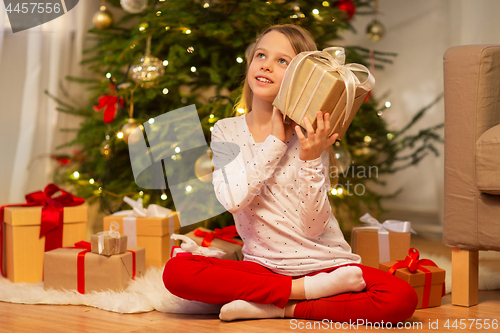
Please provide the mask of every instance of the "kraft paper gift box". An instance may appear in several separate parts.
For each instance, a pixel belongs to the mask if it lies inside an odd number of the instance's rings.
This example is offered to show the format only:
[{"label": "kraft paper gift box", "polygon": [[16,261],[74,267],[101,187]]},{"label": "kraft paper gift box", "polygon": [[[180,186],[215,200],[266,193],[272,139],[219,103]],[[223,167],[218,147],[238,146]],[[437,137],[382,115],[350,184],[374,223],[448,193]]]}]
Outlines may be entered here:
[{"label": "kraft paper gift box", "polygon": [[127,251],[127,235],[119,235],[115,237],[105,234],[97,233],[99,234],[91,235],[91,252],[94,253],[107,256],[120,254]]},{"label": "kraft paper gift box", "polygon": [[401,260],[405,258],[410,247],[411,233],[415,233],[411,228],[411,223],[406,221],[388,220],[381,224],[367,213],[359,219],[368,225],[363,227],[356,227],[352,229],[351,238],[351,245],[353,253],[360,255],[363,265],[378,268],[380,262],[392,261],[397,260]]},{"label": "kraft paper gift box", "polygon": [[430,260],[424,259],[418,261],[418,251],[412,247],[411,251],[415,250],[416,258],[414,261],[415,265],[408,265],[409,261],[408,259],[406,264],[403,260],[397,261],[384,262],[379,264],[379,268],[384,271],[389,272],[409,283],[414,289],[418,296],[418,300],[417,309],[423,308],[440,306],[442,297],[444,294],[444,284],[446,271],[438,267]]},{"label": "kraft paper gift box", "polygon": [[[294,57],[287,68],[278,94],[273,103],[283,114],[285,123],[288,117],[304,128],[305,124],[303,118],[307,116],[311,122],[313,128],[316,129],[316,115],[318,111],[330,114],[330,134],[339,133],[338,140],[342,139],[347,129],[351,123],[369,91],[371,90],[375,82],[373,76],[365,66],[357,64],[344,64],[345,60],[344,48],[332,47],[321,51],[303,52]],[[354,72],[365,72],[368,76],[362,84]]]},{"label": "kraft paper gift box", "polygon": [[198,246],[205,247],[214,247],[225,252],[221,259],[239,260],[243,260],[242,249],[243,243],[240,239],[234,238],[237,234],[235,226],[230,226],[220,229],[216,229],[214,231],[201,227],[185,235],[194,241]]},{"label": "kraft paper gift box", "polygon": [[[169,238],[171,235],[180,231],[180,223],[178,213],[162,207],[151,204],[148,208],[149,211],[156,210],[161,212],[150,215],[162,215],[154,217],[136,216],[131,213],[133,211],[123,211],[104,217],[104,221],[103,226],[104,230],[109,230],[111,222],[116,221],[119,225],[119,233],[127,235],[128,239],[128,246],[136,246],[144,247],[146,251],[146,266],[154,266],[162,268],[170,257],[171,247],[179,243]],[[125,201],[132,205],[139,205],[135,207],[142,208],[142,202],[126,198]],[[147,215],[145,211],[143,215]]]},{"label": "kraft paper gift box", "polygon": [[[43,272],[45,244],[45,237],[39,238],[41,225],[42,207],[38,206],[32,207],[7,207],[4,212],[5,230],[5,243],[6,274],[7,278],[13,282],[37,283],[43,280]],[[64,207],[63,220],[62,246],[69,246],[82,239],[86,239],[87,205],[78,205],[80,206]]]},{"label": "kraft paper gift box", "polygon": [[[136,253],[128,252],[110,256],[105,256],[90,252],[90,249],[76,248],[61,248],[46,252],[44,256],[45,263],[44,268],[44,287],[47,291],[49,289],[62,290],[76,290],[82,294],[91,292],[108,291],[119,291],[124,290],[133,278],[141,276],[145,273],[145,250],[141,247],[130,247],[127,249]],[[79,256],[83,256],[83,258],[79,263]],[[134,264],[134,254],[135,256],[135,267]]]}]

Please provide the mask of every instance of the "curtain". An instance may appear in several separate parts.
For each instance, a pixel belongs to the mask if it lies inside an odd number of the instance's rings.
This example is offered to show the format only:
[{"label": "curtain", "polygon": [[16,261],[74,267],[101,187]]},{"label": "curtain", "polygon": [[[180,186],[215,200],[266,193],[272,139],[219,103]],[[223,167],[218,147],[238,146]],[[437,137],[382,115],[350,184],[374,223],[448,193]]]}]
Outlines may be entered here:
[{"label": "curtain", "polygon": [[[55,152],[55,147],[71,139],[71,134],[60,133],[59,129],[66,127],[78,127],[79,118],[59,113],[56,109],[57,103],[44,92],[46,90],[57,97],[65,99],[61,87],[68,91],[70,96],[82,96],[83,87],[77,84],[71,84],[63,78],[67,75],[85,76],[85,72],[80,63],[85,45],[85,34],[91,26],[92,15],[98,10],[100,2],[80,1],[75,8],[63,15],[47,23],[16,33],[12,33],[3,1],[0,7],[0,102],[0,176],[0,204],[23,202],[25,194],[42,188],[52,180],[52,174],[57,165],[49,156]],[[84,99],[75,102],[85,103]]]}]

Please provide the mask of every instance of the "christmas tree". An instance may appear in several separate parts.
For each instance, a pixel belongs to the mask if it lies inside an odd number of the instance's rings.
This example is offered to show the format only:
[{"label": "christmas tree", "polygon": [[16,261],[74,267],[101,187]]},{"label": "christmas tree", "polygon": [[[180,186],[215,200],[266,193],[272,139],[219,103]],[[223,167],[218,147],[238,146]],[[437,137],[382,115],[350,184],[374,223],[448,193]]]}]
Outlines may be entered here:
[{"label": "christmas tree", "polygon": [[[128,135],[136,128],[160,115],[192,104],[196,105],[206,140],[209,144],[213,124],[219,119],[239,115],[249,110],[235,109],[245,75],[247,48],[264,28],[273,24],[293,23],[303,26],[314,36],[319,50],[334,45],[344,31],[352,28],[349,21],[356,14],[373,14],[377,7],[373,0],[303,1],[170,0],[166,1],[126,0],[109,0],[102,4],[123,9],[123,15],[115,21],[103,5],[93,18],[94,28],[87,33],[96,41],[95,46],[85,51],[87,56],[84,62],[95,75],[95,79],[67,78],[85,85],[91,91],[89,105],[75,105],[53,96],[59,103],[59,111],[81,116],[82,120],[74,140],[63,145],[78,148],[73,156],[55,156],[69,159],[69,163],[55,171],[56,182],[74,186],[76,193],[92,202],[99,201],[102,211],[109,213],[124,209],[123,196],[142,198],[145,205],[153,203],[175,209],[169,188],[158,190],[140,188],[134,180],[127,144]],[[424,113],[425,108],[398,132],[389,132],[382,115],[386,105],[380,106],[372,93],[362,106],[341,143],[337,142],[335,148],[339,164],[338,185],[331,192],[330,199],[337,213],[348,212],[347,217],[360,217],[361,210],[380,211],[383,196],[369,189],[368,182],[379,182],[378,177],[418,163],[429,152],[438,153],[433,145],[441,140],[437,132],[439,126],[423,130],[412,136],[405,135]],[[379,67],[390,62],[393,54],[346,46],[346,61]],[[211,171],[209,152],[201,154],[194,168],[185,172],[197,175],[208,187],[212,184],[203,174]],[[209,227],[232,225],[232,216],[227,212],[210,219]],[[163,142],[164,147],[174,148],[178,142]],[[376,35],[380,26],[370,32]],[[184,129],[186,135],[190,135],[189,129]]]}]

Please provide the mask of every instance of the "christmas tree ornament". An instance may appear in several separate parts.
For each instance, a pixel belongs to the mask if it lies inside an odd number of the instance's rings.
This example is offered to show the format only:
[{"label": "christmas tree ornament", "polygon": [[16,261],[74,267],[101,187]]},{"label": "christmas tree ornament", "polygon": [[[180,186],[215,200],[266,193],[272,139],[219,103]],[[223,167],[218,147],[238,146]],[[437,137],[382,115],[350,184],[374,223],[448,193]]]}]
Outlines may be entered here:
[{"label": "christmas tree ornament", "polygon": [[111,155],[111,146],[110,141],[111,140],[107,139],[103,141],[100,146],[100,151],[104,158],[108,159]]},{"label": "christmas tree ornament", "polygon": [[187,50],[188,53],[193,53],[194,51],[194,47],[190,46]]},{"label": "christmas tree ornament", "polygon": [[339,170],[338,171],[339,173],[343,173],[348,169],[352,162],[352,157],[349,151],[343,148],[338,141],[334,146],[334,154],[337,161]]},{"label": "christmas tree ornament", "polygon": [[376,42],[382,38],[384,36],[385,32],[385,28],[383,24],[378,20],[379,7],[378,0],[375,0],[374,3],[373,8],[374,14],[374,18],[367,27],[366,30],[367,37],[374,42]]},{"label": "christmas tree ornament", "polygon": [[111,91],[111,95],[105,95],[101,96],[98,100],[98,105],[93,107],[94,111],[98,112],[104,109],[103,115],[104,123],[108,123],[112,122],[115,116],[118,106],[123,107],[123,98],[116,96],[116,88],[111,83],[109,87]]},{"label": "christmas tree ornament", "polygon": [[214,170],[211,159],[212,159],[212,154],[210,149],[208,149],[206,154],[202,155],[195,163],[195,174],[199,180],[203,182],[208,183],[212,182],[212,174]]},{"label": "christmas tree ornament", "polygon": [[164,66],[162,61],[155,57],[150,55],[151,35],[147,42],[146,52],[139,62],[132,67],[130,73],[131,79],[135,82],[139,84],[144,88],[150,88],[154,86],[156,80],[164,75]]},{"label": "christmas tree ornament", "polygon": [[112,25],[113,21],[113,16],[111,12],[107,10],[106,5],[105,7],[104,2],[103,0],[103,5],[101,6],[99,11],[94,14],[92,21],[95,27],[101,30],[105,29]]},{"label": "christmas tree ornament", "polygon": [[385,28],[383,24],[377,19],[375,19],[367,26],[366,31],[366,33],[368,37],[371,41],[376,42],[382,38],[384,36],[385,32]]},{"label": "christmas tree ornament", "polygon": [[129,118],[127,122],[122,126],[121,131],[123,134],[123,138],[126,143],[136,143],[134,142],[129,142],[129,137],[133,130],[135,130],[137,128],[141,128],[141,131],[143,126],[137,120],[133,118]]},{"label": "christmas tree ornament", "polygon": [[344,21],[348,21],[351,20],[355,13],[356,7],[355,9],[355,4],[350,0],[338,0],[336,4],[337,8],[338,8],[344,12],[346,16],[345,15]]},{"label": "christmas tree ornament", "polygon": [[147,8],[148,4],[148,0],[120,0],[120,3],[123,9],[127,12],[133,14],[137,14],[142,12]]}]

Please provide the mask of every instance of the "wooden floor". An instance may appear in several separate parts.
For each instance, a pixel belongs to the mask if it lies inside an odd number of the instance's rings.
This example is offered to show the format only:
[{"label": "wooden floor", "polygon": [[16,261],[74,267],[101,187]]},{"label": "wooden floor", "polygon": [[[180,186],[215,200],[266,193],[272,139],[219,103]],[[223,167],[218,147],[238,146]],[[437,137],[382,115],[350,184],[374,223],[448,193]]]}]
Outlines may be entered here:
[{"label": "wooden floor", "polygon": [[[254,320],[231,322],[221,322],[216,315],[180,315],[161,313],[156,311],[139,314],[119,314],[82,306],[23,305],[0,302],[0,332],[35,332],[39,333],[48,332],[100,332],[194,332],[198,333],[227,332],[286,332],[306,330],[310,329],[346,331],[357,329],[361,331],[376,329],[363,326],[352,326],[346,329],[331,327],[324,323],[320,322],[301,320],[279,319]],[[474,325],[478,325],[480,319],[483,325],[489,319],[490,326],[493,320],[500,326],[500,291],[481,291],[479,294],[480,304],[469,308],[450,305],[451,299],[450,295],[445,296],[440,307],[416,310],[413,316],[405,322],[406,330],[411,330],[423,332],[460,331],[464,332],[479,331],[499,331],[491,328],[487,330],[476,329]],[[467,329],[457,329],[452,327],[454,320],[458,326],[461,319],[467,324]],[[450,329],[444,327],[448,320]],[[468,328],[472,323],[472,329]]]},{"label": "wooden floor", "polygon": [[[156,311],[139,314],[119,314],[84,306],[23,305],[0,302],[0,333],[9,332],[27,332],[31,333],[58,332],[76,332],[80,333],[89,332],[173,332],[177,333],[190,332],[202,333],[209,332],[253,332],[261,333],[268,332],[289,332],[307,330],[315,328],[320,331],[376,330],[376,327],[352,326],[348,329],[344,323],[344,329],[329,326],[320,322],[300,320],[281,319],[240,321],[236,322],[221,322],[216,315],[180,315],[161,313]],[[451,305],[451,294],[443,297],[441,307],[417,310],[411,318],[405,322],[406,331],[433,332],[456,331],[469,332],[478,331],[487,332],[499,331],[491,328],[491,324],[494,319],[500,328],[500,290],[479,292],[479,305],[468,308]],[[411,245],[421,250],[451,257],[451,250],[443,245],[440,241],[426,239],[412,236]],[[479,322],[485,322],[489,318],[490,330],[479,329]],[[467,329],[460,329],[460,319]],[[448,321],[449,329],[444,326]]]}]

